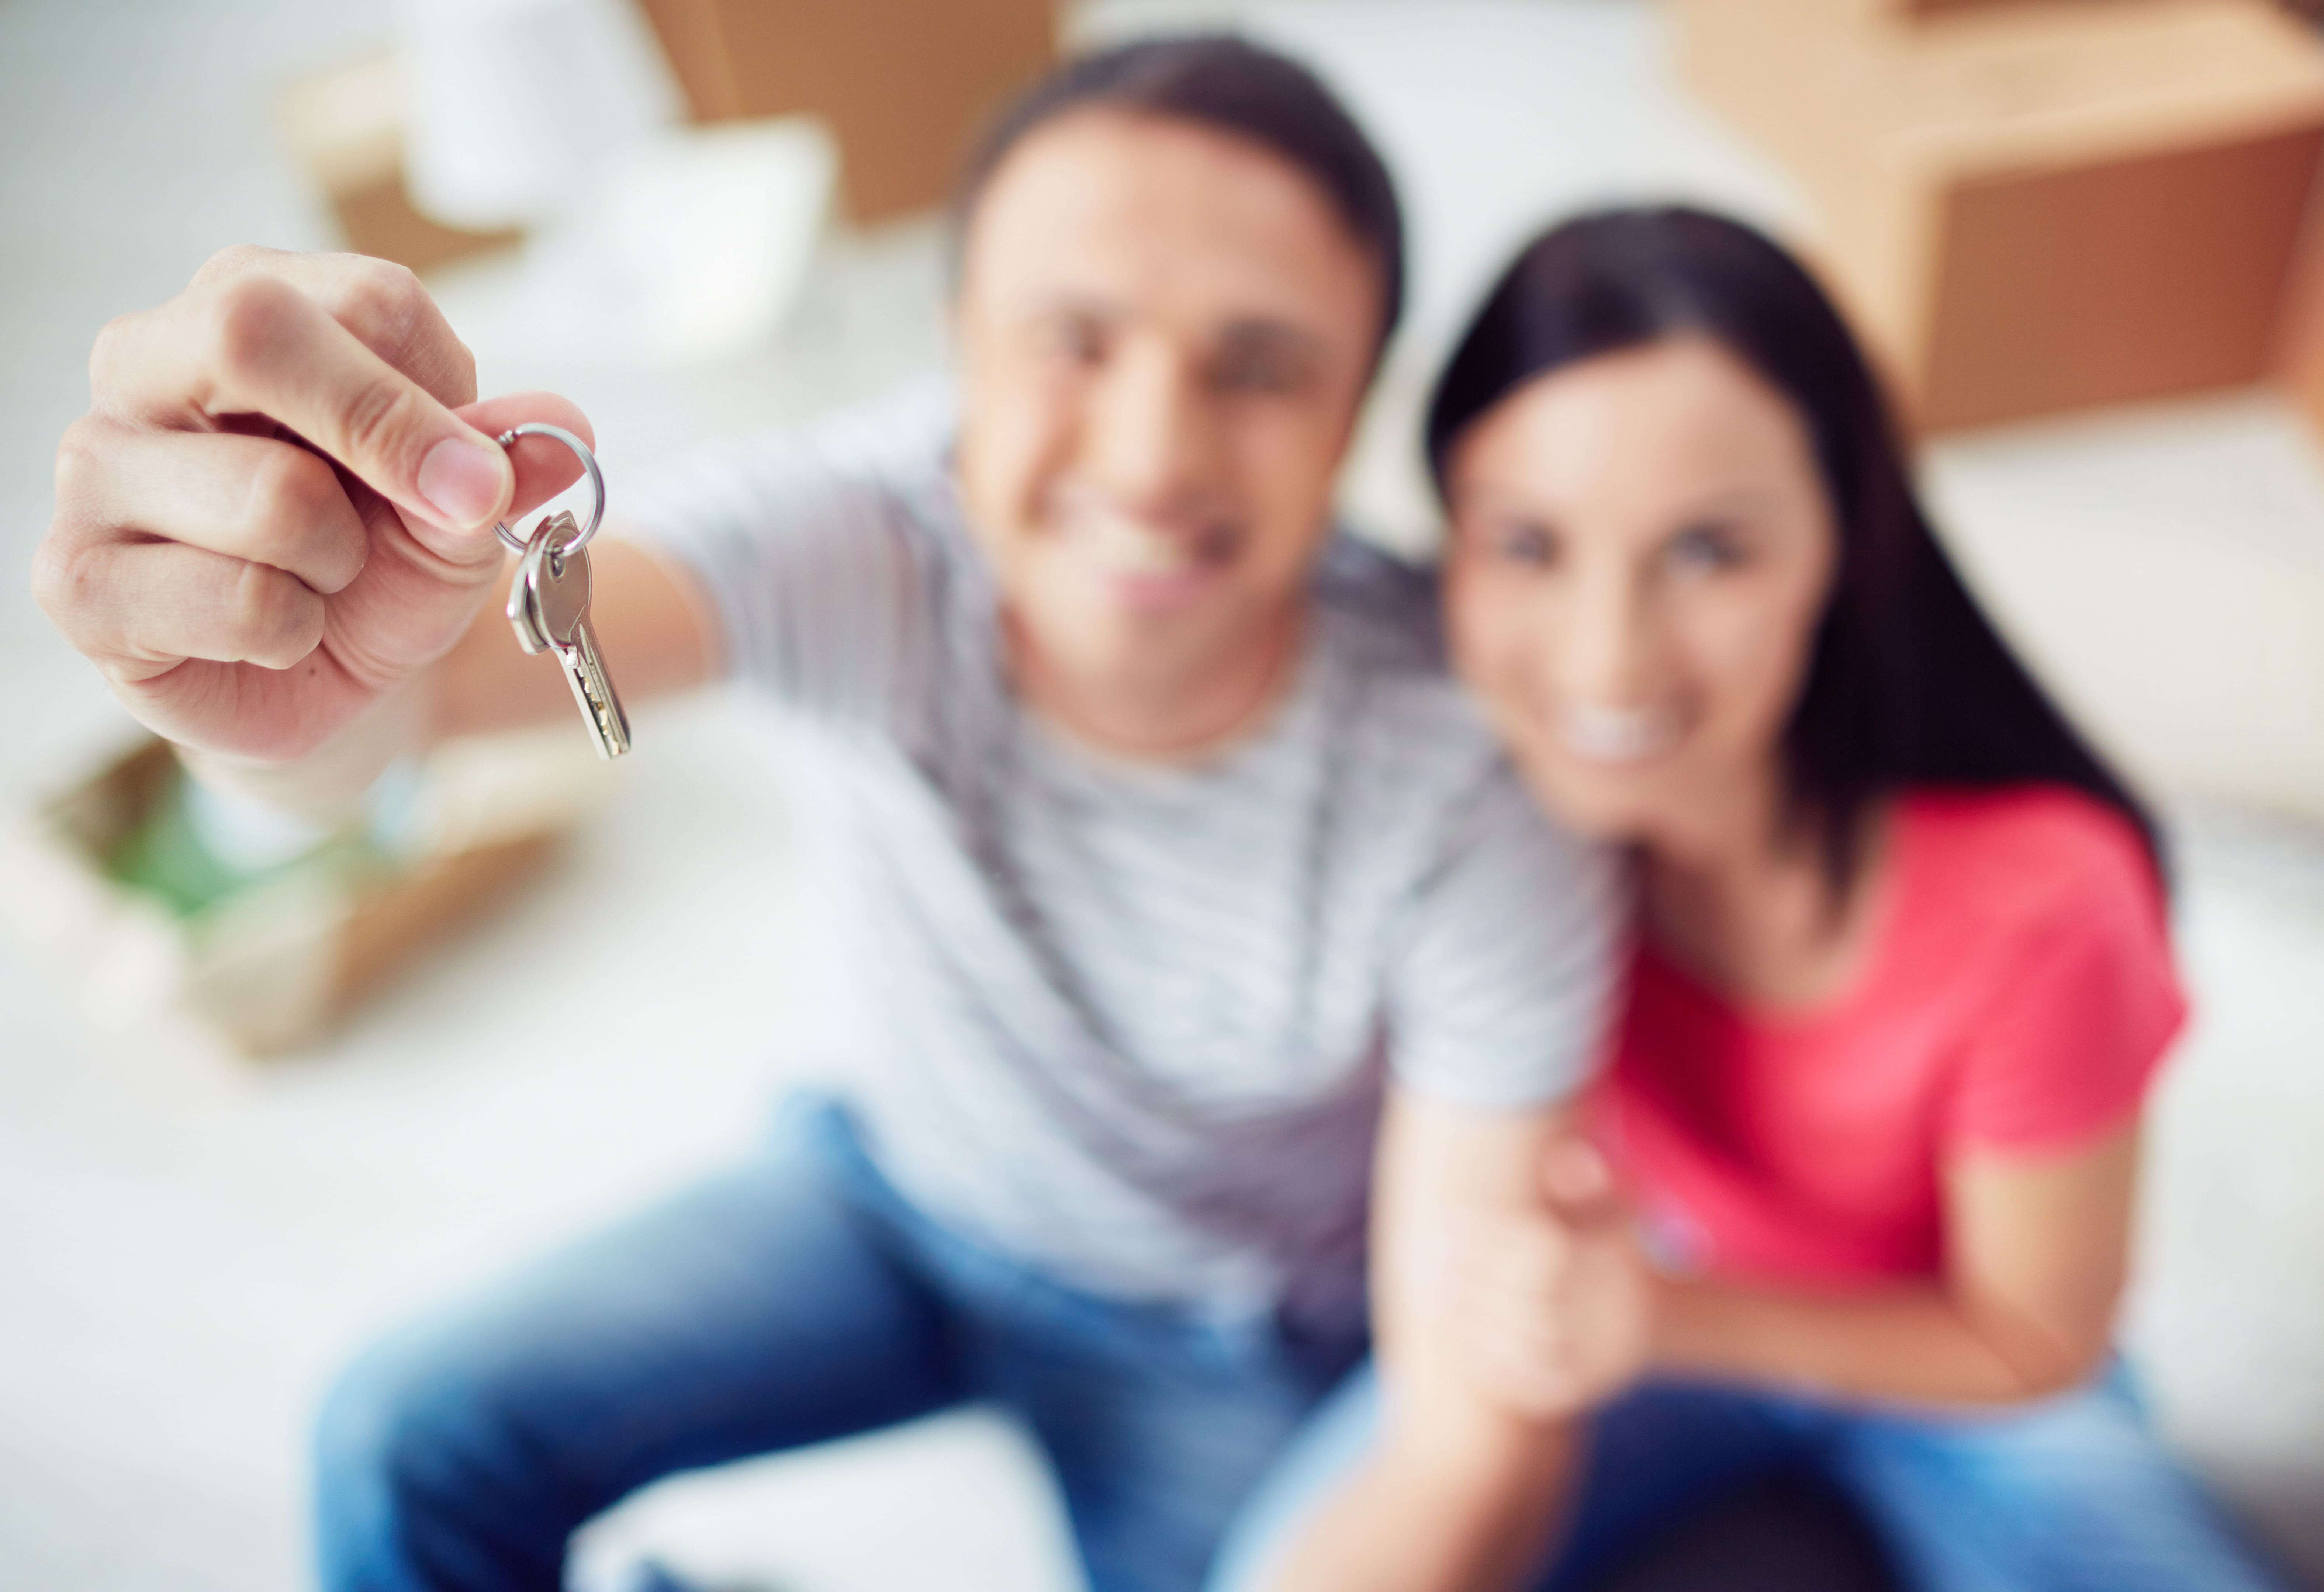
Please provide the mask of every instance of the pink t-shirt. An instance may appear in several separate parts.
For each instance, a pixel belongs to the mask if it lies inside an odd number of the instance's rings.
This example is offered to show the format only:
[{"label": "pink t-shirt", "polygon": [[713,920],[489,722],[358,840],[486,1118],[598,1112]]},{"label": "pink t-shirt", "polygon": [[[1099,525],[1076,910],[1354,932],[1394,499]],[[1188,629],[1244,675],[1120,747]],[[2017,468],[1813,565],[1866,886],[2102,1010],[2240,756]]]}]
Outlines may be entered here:
[{"label": "pink t-shirt", "polygon": [[2059,787],[2024,787],[1987,792],[1918,791],[1899,801],[1882,911],[1868,967],[1849,992],[1813,1009],[1759,1013],[1739,1010],[1648,947],[1637,952],[1616,1061],[1600,1089],[1601,1123],[1656,1240],[1688,1269],[1738,1278],[1840,1287],[1936,1275],[1943,1259],[1940,1166],[1960,1148],[2049,1152],[2084,1144],[2130,1118],[2184,1017],[2158,881],[2132,826],[2111,808]]}]

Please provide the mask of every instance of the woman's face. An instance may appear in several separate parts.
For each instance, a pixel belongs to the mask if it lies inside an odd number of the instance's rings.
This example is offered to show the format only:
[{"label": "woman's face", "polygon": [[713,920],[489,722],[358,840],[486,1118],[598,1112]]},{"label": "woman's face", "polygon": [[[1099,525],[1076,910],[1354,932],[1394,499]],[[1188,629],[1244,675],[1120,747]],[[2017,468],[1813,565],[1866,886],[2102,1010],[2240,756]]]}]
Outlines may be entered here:
[{"label": "woman's face", "polygon": [[1807,427],[1793,405],[1721,345],[1703,336],[1680,336],[1574,363],[1518,388],[1466,429],[1447,461],[1452,523],[1448,594],[1457,661],[1538,796],[1567,824],[1600,838],[1675,846],[1713,830],[1774,773],[1779,738],[1799,693],[1838,556],[1835,530]]}]

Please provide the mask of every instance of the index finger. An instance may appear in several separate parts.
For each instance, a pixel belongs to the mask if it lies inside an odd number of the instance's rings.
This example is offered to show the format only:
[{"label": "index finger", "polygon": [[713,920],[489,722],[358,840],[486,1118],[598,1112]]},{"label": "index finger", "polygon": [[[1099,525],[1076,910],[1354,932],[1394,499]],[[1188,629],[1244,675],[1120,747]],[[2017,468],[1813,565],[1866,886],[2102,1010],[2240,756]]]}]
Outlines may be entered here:
[{"label": "index finger", "polygon": [[[515,490],[503,518],[512,524],[579,481],[583,467],[575,455],[552,439],[536,435],[519,439],[506,452],[515,472]],[[568,400],[554,393],[530,391],[501,395],[461,407],[454,411],[460,419],[494,439],[525,422],[548,422],[573,433],[594,451],[596,445],[593,428],[582,411]]]},{"label": "index finger", "polygon": [[279,277],[321,307],[368,348],[444,404],[456,408],[473,402],[477,395],[474,358],[417,276],[407,268],[384,260],[355,253],[294,252],[242,244],[218,251],[194,274],[189,291],[210,290],[241,276],[263,274]]},{"label": "index finger", "polygon": [[504,512],[514,487],[514,474],[503,449],[379,356],[299,288],[271,274],[250,274],[181,296],[113,342],[99,401],[151,423],[208,428],[235,416],[260,415],[297,434],[399,508],[429,550],[461,563],[475,562],[492,547],[489,526]]}]

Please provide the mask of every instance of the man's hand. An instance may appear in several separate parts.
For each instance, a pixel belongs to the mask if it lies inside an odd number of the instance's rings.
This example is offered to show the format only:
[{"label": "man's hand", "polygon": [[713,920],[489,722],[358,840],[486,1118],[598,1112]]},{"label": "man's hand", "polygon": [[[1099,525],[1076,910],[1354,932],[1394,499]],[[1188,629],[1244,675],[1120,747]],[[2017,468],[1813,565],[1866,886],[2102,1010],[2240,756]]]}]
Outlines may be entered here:
[{"label": "man's hand", "polygon": [[1565,1135],[1546,1146],[1541,1164],[1543,1202],[1537,1207],[1504,1210],[1482,1219],[1447,1262],[1447,1295],[1469,1340],[1475,1373],[1490,1394],[1516,1412],[1534,1419],[1566,1419],[1614,1395],[1644,1371],[1652,1354],[1655,1280],[1634,1238],[1629,1210],[1618,1197],[1603,1156],[1579,1135]]},{"label": "man's hand", "polygon": [[513,461],[490,437],[523,420],[546,420],[590,437],[586,422],[569,403],[538,393],[475,402],[474,361],[410,271],[363,256],[232,248],[211,258],[178,298],[107,325],[91,354],[92,406],[58,448],[56,517],[34,559],[34,595],[69,642],[93,660],[135,717],[180,745],[241,759],[287,762],[309,751],[392,686],[434,662],[463,635],[503,566],[493,522],[543,501],[573,481],[578,469],[566,450],[545,442]]}]

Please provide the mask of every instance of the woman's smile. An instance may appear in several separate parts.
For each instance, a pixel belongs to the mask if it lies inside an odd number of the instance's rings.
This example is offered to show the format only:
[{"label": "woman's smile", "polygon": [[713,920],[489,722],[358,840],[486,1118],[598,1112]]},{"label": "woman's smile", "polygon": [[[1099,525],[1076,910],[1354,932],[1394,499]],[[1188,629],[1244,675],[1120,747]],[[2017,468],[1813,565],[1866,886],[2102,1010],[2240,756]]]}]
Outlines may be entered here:
[{"label": "woman's smile", "polygon": [[1554,709],[1550,729],[1558,748],[1575,759],[1610,769],[1627,768],[1658,759],[1679,748],[1686,729],[1683,713],[1672,705],[1616,707],[1587,703],[1571,703]]}]

